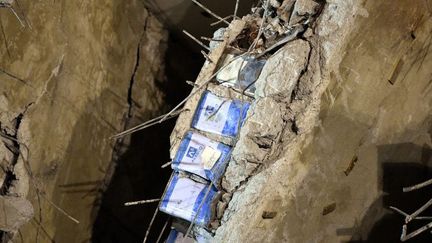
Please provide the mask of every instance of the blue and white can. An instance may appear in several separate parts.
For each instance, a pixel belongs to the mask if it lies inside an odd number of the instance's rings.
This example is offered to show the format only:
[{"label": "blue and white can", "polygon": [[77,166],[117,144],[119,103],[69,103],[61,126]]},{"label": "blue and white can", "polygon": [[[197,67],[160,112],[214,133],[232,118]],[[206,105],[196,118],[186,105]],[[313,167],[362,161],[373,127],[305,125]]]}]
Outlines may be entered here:
[{"label": "blue and white can", "polygon": [[195,112],[192,122],[192,127],[202,131],[208,132],[229,137],[236,137],[249,109],[250,103],[237,100],[233,100],[217,96],[206,90],[203,94]]},{"label": "blue and white can", "polygon": [[212,182],[217,186],[225,170],[230,155],[231,147],[222,143],[214,141],[196,132],[188,131],[185,135],[173,160],[171,165],[174,171],[186,171],[192,173]]},{"label": "blue and white can", "polygon": [[166,243],[195,243],[196,241],[191,237],[190,236],[186,237],[185,236],[182,232],[180,232],[175,229],[171,229],[171,230],[167,238]]},{"label": "blue and white can", "polygon": [[[175,172],[168,185],[168,187],[163,197],[159,207],[160,211],[164,212],[175,217],[181,218],[191,222],[195,219],[196,216],[195,224],[203,227],[208,225],[211,219],[212,205],[213,200],[217,197],[217,192],[215,188],[207,184],[199,183],[185,176],[182,176]],[[210,191],[205,199],[205,195],[208,190]],[[201,202],[203,204],[198,212]]]}]

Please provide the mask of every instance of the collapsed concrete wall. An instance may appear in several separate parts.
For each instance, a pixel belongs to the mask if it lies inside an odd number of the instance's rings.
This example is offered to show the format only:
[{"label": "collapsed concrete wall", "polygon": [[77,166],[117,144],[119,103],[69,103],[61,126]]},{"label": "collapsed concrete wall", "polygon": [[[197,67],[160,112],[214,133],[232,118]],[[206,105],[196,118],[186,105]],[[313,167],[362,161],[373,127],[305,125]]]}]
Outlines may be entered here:
[{"label": "collapsed concrete wall", "polygon": [[[287,63],[287,67],[283,69],[274,68],[265,85],[277,85],[281,82],[274,82],[274,76],[304,71],[299,77],[291,101],[283,102],[289,119],[285,129],[279,129],[282,133],[279,140],[272,140],[277,146],[275,156],[264,159],[265,166],[250,177],[248,181],[235,191],[215,236],[216,242],[334,242],[354,240],[366,240],[375,222],[388,212],[382,202],[383,188],[383,163],[388,161],[388,157],[430,165],[430,160],[419,160],[419,150],[408,156],[403,152],[387,149],[388,155],[382,155],[382,146],[409,143],[430,147],[431,108],[430,83],[431,68],[430,41],[429,36],[432,21],[427,2],[400,1],[397,5],[384,1],[328,1],[322,14],[307,40],[310,45],[310,56],[306,66],[291,65],[289,61],[276,61],[276,65],[284,65],[277,62]],[[266,111],[267,117],[260,122],[281,121],[280,108],[267,103],[266,107],[276,111]],[[298,61],[303,60],[301,52],[309,50],[309,46],[290,49],[290,54]],[[386,238],[397,242],[401,231],[401,226],[396,232],[381,232]],[[275,101],[282,100],[290,97],[291,92],[282,92]],[[248,154],[253,147],[247,146],[241,149]],[[361,223],[365,216],[369,217],[365,226]],[[288,84],[280,88],[289,89]],[[235,167],[231,176],[239,169]],[[294,46],[294,42],[285,46]]]},{"label": "collapsed concrete wall", "polygon": [[[0,175],[1,197],[3,208],[10,209],[0,215],[0,229],[9,232],[2,235],[5,242],[14,235],[17,242],[81,242],[90,240],[93,221],[98,208],[99,193],[108,181],[112,171],[111,162],[121,145],[108,138],[129,125],[156,115],[164,108],[163,102],[164,96],[157,84],[163,80],[163,60],[166,38],[165,31],[159,22],[148,12],[140,1],[21,1],[12,4],[19,16],[19,20],[6,8],[0,9],[0,21],[4,37],[0,46],[1,59],[0,72],[0,125],[2,140],[0,147]],[[22,208],[7,206],[21,199]],[[78,220],[79,225],[69,218],[65,213]],[[31,220],[32,208],[28,205],[33,205],[34,216]]]},{"label": "collapsed concrete wall", "polygon": [[[382,197],[387,193],[384,188],[384,163],[402,161],[430,166],[430,157],[425,156],[423,150],[411,151],[408,156],[404,150],[382,148],[399,144],[416,144],[424,148],[431,147],[430,88],[431,62],[429,34],[432,26],[430,7],[428,1],[420,2],[401,1],[396,4],[383,1],[344,1],[335,0],[326,2],[319,19],[296,39],[288,43],[269,58],[256,84],[255,98],[237,141],[224,141],[235,147],[223,180],[224,204],[217,216],[222,218],[213,238],[213,242],[333,242],[368,239],[375,223],[388,213],[388,204],[382,202]],[[224,53],[251,19],[246,17],[241,20],[233,21],[226,31],[224,40],[209,54],[209,58],[196,82],[197,86],[204,85],[213,92],[226,97],[236,98],[240,94],[222,88],[210,82]],[[196,89],[184,108],[171,137],[173,158],[183,134],[190,128],[192,116],[201,93]],[[290,17],[292,11],[300,13],[315,1],[283,1]],[[381,233],[395,242],[400,236],[400,231]],[[279,1],[269,1],[277,8],[281,6]],[[205,134],[219,141],[224,139]]]}]

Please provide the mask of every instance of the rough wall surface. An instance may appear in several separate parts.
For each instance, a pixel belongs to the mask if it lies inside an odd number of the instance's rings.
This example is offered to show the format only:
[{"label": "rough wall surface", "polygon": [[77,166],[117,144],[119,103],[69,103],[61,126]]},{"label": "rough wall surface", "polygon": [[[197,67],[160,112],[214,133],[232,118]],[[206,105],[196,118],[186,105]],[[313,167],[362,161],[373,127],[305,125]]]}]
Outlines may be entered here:
[{"label": "rough wall surface", "polygon": [[[109,176],[115,142],[108,138],[122,130],[135,118],[146,119],[159,113],[162,108],[163,95],[156,85],[162,80],[163,62],[166,35],[161,25],[138,0],[126,1],[47,1],[21,1],[14,4],[24,24],[24,28],[8,9],[0,9],[0,17],[5,40],[0,46],[1,61],[0,70],[0,127],[3,141],[0,146],[2,195],[26,198],[33,204],[34,218],[23,227],[15,237],[16,242],[84,242],[89,240],[93,221],[97,208],[98,191],[103,189],[105,178]],[[76,224],[53,206],[53,202],[81,223]]]},{"label": "rough wall surface", "polygon": [[[271,154],[262,160],[263,166],[248,177],[243,175],[224,215],[221,227],[216,231],[215,242],[342,242],[352,240],[365,240],[377,220],[387,213],[382,207],[384,163],[390,160],[419,163],[430,166],[431,161],[422,154],[422,150],[405,150],[398,144],[410,144],[428,148],[431,144],[431,74],[432,56],[430,52],[430,35],[432,24],[430,9],[431,2],[425,1],[398,1],[397,5],[387,1],[345,1],[334,0],[328,1],[316,25],[306,38],[311,47],[310,56],[302,75],[298,75],[296,87],[290,101],[291,93],[280,90],[277,95],[266,97],[286,106],[286,126],[279,140],[273,140]],[[279,76],[293,74],[303,69],[302,65],[293,64],[282,70],[278,69],[262,73],[260,79],[267,80],[265,84],[257,84],[258,90],[262,90],[259,96],[267,96],[266,90],[273,92],[278,83],[273,81]],[[232,178],[241,167],[230,161],[225,180],[232,190]],[[391,235],[384,231],[385,239],[396,243],[400,235],[401,225]],[[251,153],[260,154],[254,146],[242,146],[243,156]],[[276,112],[261,122],[270,122],[280,120],[279,107]],[[289,52],[301,58],[305,47]],[[263,218],[263,212],[272,212],[275,217]],[[243,133],[247,133],[250,129],[246,121]],[[267,62],[266,66],[284,64]],[[264,101],[259,97],[255,107]],[[256,162],[250,163],[245,163],[256,167]],[[248,136],[241,136],[239,143]],[[268,103],[266,107],[278,107]],[[362,226],[367,216],[368,223]],[[283,85],[287,89],[293,85]]]}]

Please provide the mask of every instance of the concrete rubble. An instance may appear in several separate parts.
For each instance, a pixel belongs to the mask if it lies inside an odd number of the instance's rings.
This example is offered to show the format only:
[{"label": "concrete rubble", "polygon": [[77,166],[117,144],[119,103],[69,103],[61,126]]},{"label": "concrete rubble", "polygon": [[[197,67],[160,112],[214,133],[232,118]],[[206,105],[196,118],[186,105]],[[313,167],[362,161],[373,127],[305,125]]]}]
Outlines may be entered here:
[{"label": "concrete rubble", "polygon": [[265,162],[272,150],[272,146],[277,142],[284,128],[284,121],[285,107],[269,97],[261,98],[256,100],[243,126],[240,134],[240,138],[236,144],[233,151],[231,160],[227,168],[223,182],[224,189],[231,193],[235,189],[247,178],[254,173],[257,167]]},{"label": "concrete rubble", "polygon": [[[268,97],[270,96],[291,94],[297,84],[299,78],[303,71],[307,67],[310,49],[308,42],[300,39],[288,43],[276,53],[270,57],[264,66],[260,76],[256,82],[256,90],[255,95],[258,97]],[[289,72],[282,72],[279,70],[292,70]],[[291,97],[285,97],[289,99]]]},{"label": "concrete rubble", "polygon": [[[266,46],[277,53],[269,54],[265,57],[266,61],[256,81],[252,81],[255,86],[254,99],[239,134],[234,141],[234,148],[229,163],[222,181],[221,199],[215,204],[214,220],[209,229],[214,233],[221,221],[226,222],[225,213],[232,211],[230,202],[234,192],[235,199],[237,191],[247,183],[249,179],[269,165],[272,159],[279,154],[279,145],[290,120],[288,105],[293,97],[291,97],[298,85],[299,80],[305,72],[309,64],[311,45],[308,41],[293,36],[294,40],[281,47],[273,47],[276,40],[283,38],[278,36],[290,23],[280,26],[276,23],[277,15],[271,22],[279,26],[275,31],[266,27],[268,33],[264,35],[270,40],[266,43],[259,39],[256,51],[265,53],[260,45]],[[222,62],[218,65],[207,63],[204,66],[195,84],[200,85],[203,81],[202,76],[208,73],[212,73],[213,68],[219,66],[221,71],[216,73],[217,80],[223,84],[217,89],[222,96],[230,98],[232,93],[229,89],[239,89],[236,85],[237,76],[246,65],[248,61],[241,61],[232,55],[221,55],[225,49],[232,45],[236,45],[240,48],[245,48],[243,43],[252,43],[252,40],[247,40],[247,33],[255,29],[258,23],[252,14],[243,18],[241,22],[234,21],[225,31],[224,41],[217,46],[213,46],[210,55],[214,53],[213,63]],[[193,112],[183,112],[178,120],[171,137],[171,149],[173,157],[178,149],[179,140],[189,127],[192,115],[197,105],[199,97],[203,91],[197,89],[185,105],[186,109]],[[308,14],[301,11],[311,11],[306,19],[302,19],[305,25],[310,24],[317,10],[317,6],[301,8],[297,5],[294,9],[298,11],[298,16]],[[224,140],[207,132],[199,131],[203,134],[219,141]],[[281,7],[274,2],[271,7]],[[211,84],[208,89],[216,89]],[[273,211],[266,215],[276,215]],[[242,92],[237,90],[237,97]],[[223,87],[227,82],[231,85]],[[243,94],[242,99],[247,98]],[[268,38],[269,34],[274,36]],[[259,9],[253,10],[259,12]]]},{"label": "concrete rubble", "polygon": [[[268,0],[261,6],[254,7],[251,14],[233,20],[228,27],[217,30],[211,43],[209,56],[194,84],[194,88],[184,105],[170,138],[170,157],[174,158],[186,133],[191,130],[232,148],[232,153],[220,184],[193,177],[193,182],[216,188],[211,206],[212,219],[193,229],[194,236],[209,242],[334,242],[371,240],[375,227],[388,213],[384,201],[383,174],[388,173],[384,164],[397,163],[406,166],[431,166],[432,128],[431,44],[432,18],[428,1],[406,2],[351,0]],[[89,179],[102,182],[97,189],[102,189],[112,174],[110,163],[121,145],[107,142],[110,135],[126,128],[137,117],[154,117],[165,110],[158,80],[163,80],[163,57],[166,34],[162,26],[138,1],[113,1],[114,6],[106,6],[97,2],[67,3],[68,12],[57,2],[52,9],[32,2],[26,4],[35,31],[27,36],[13,17],[4,18],[6,33],[22,39],[1,49],[2,56],[6,57],[12,53],[14,58],[4,59],[0,95],[0,189],[0,229],[9,237],[19,229],[23,232],[25,242],[84,242],[91,236],[91,215],[97,208],[95,195],[81,198],[62,192],[59,186]],[[240,100],[251,104],[237,137],[231,137],[191,128],[194,113],[203,93],[208,91],[223,98]],[[255,91],[246,93],[234,85],[225,86],[216,80],[217,74],[230,55],[234,58],[243,53],[266,62],[255,84]],[[81,221],[78,226],[52,208],[53,201]],[[82,15],[81,10],[101,8],[100,13]],[[210,150],[211,166],[221,156]],[[191,221],[198,207],[193,207],[185,219]],[[391,234],[385,234],[394,243],[401,233],[396,231],[396,238]],[[121,13],[127,21],[118,23],[114,20]],[[421,149],[405,151],[407,144],[412,144]],[[43,228],[28,223],[34,214],[35,223],[43,224]],[[76,24],[82,21],[88,26],[82,29]],[[40,200],[41,191],[49,200]],[[119,56],[128,56],[120,62]]]},{"label": "concrete rubble", "polygon": [[[232,156],[222,181],[222,197],[216,205],[216,222],[209,232],[213,235],[206,240],[214,242],[335,242],[358,238],[356,231],[349,235],[339,235],[334,233],[343,226],[352,227],[380,194],[375,188],[381,182],[368,171],[376,171],[383,160],[374,158],[374,149],[378,140],[388,143],[396,136],[398,141],[411,141],[431,143],[427,130],[431,123],[427,115],[431,107],[412,100],[412,104],[420,105],[425,114],[416,113],[417,131],[411,131],[408,122],[401,126],[394,124],[390,117],[403,118],[403,113],[393,109],[402,102],[394,100],[404,88],[389,88],[387,80],[378,80],[377,77],[393,77],[394,73],[384,74],[387,67],[394,70],[390,63],[397,61],[403,55],[411,63],[417,63],[418,56],[408,54],[409,47],[420,49],[428,30],[432,27],[430,13],[417,32],[422,38],[417,45],[408,39],[399,42],[391,37],[403,33],[403,27],[415,23],[416,13],[423,12],[423,4],[416,5],[401,23],[394,23],[391,17],[378,22],[369,18],[370,12],[374,12],[376,16],[391,4],[376,2],[368,4],[362,1],[346,1],[332,0],[325,3],[310,0],[269,1],[276,14],[270,18],[264,34],[268,42],[258,41],[257,50],[266,54],[267,61],[256,83],[255,97],[239,136],[235,141]],[[241,49],[240,41],[248,31],[253,31],[253,16],[244,17],[244,31],[231,33],[234,23],[226,29],[225,39],[234,36],[234,42],[226,42]],[[353,175],[345,175],[346,161],[353,161],[353,154],[361,154],[366,167],[357,168]],[[184,113],[179,119],[172,137],[172,150],[175,150],[179,132],[188,126],[190,114]],[[288,28],[299,31],[285,39],[278,35]],[[419,66],[422,86],[427,81],[425,77],[431,72]],[[381,63],[381,57],[374,50],[379,47],[391,59]],[[394,104],[384,99],[375,88],[378,84],[382,92],[389,96]],[[214,73],[214,68],[207,65],[203,66],[202,74]],[[252,15],[259,19],[264,10],[256,7]],[[185,106],[193,110],[197,102],[193,97]],[[398,127],[400,134],[394,136],[388,126]],[[272,47],[281,41],[282,45],[266,53],[265,48]],[[356,35],[358,24],[368,30]],[[378,122],[376,116],[383,117],[390,126]],[[376,40],[366,32],[371,31],[383,39]],[[309,24],[297,29],[292,27],[300,22]],[[223,56],[216,54],[214,61],[223,61]],[[413,86],[408,93],[413,94],[420,91]],[[375,57],[374,66],[370,66],[371,56]],[[392,109],[393,114],[386,113],[383,109]],[[385,27],[391,21],[393,30]],[[355,57],[360,57],[365,63],[359,63]],[[390,7],[395,11],[403,11],[394,6]],[[405,69],[408,75],[414,75],[409,69]],[[197,84],[203,83],[204,79],[198,78]],[[365,38],[369,41],[365,47],[363,42]],[[390,130],[378,131],[386,126]],[[364,178],[368,178],[370,182],[364,184]],[[225,48],[223,43],[217,48]],[[364,50],[360,53],[356,48]]]}]

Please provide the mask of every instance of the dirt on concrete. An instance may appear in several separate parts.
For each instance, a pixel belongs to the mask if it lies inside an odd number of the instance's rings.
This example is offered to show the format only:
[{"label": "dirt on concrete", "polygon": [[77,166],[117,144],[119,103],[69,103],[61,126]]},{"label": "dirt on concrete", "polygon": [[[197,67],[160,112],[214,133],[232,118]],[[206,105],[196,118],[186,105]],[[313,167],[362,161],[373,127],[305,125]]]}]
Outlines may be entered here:
[{"label": "dirt on concrete", "polygon": [[[235,191],[214,238],[214,242],[346,242],[350,241],[387,242],[399,241],[403,220],[399,215],[382,225],[384,218],[393,215],[387,207],[399,203],[407,212],[414,211],[426,201],[425,196],[413,196],[409,202],[402,203],[407,197],[401,194],[402,187],[427,179],[427,172],[431,162],[429,154],[431,143],[431,110],[430,81],[432,61],[429,48],[432,21],[427,2],[402,1],[397,4],[381,1],[335,1],[328,2],[307,40],[311,49],[309,59],[304,72],[299,76],[294,92],[283,92],[273,96],[276,102],[286,105],[285,126],[280,140],[272,139],[273,154],[262,161],[263,166],[246,177],[242,174],[248,167],[239,168],[236,161],[230,161],[225,180],[238,176],[246,180]],[[293,66],[283,69],[273,69],[274,75],[301,72],[301,68]],[[242,146],[246,165],[248,154],[261,151],[253,146]],[[279,118],[277,107],[273,117],[269,116],[260,123],[266,123]],[[401,175],[402,166],[412,175]],[[427,240],[430,236],[426,234],[416,240]],[[267,212],[273,212],[274,217],[263,217]]]},{"label": "dirt on concrete", "polygon": [[[84,242],[91,238],[93,222],[98,211],[100,194],[104,190],[112,175],[113,165],[122,143],[129,142],[110,140],[111,136],[138,122],[160,114],[164,109],[164,94],[159,88],[164,79],[163,59],[166,46],[167,33],[157,18],[149,13],[141,1],[46,1],[16,1],[12,4],[21,19],[16,18],[8,8],[0,8],[0,21],[3,35],[0,46],[1,63],[0,68],[0,131],[1,135],[0,157],[1,171],[2,196],[14,197],[18,200],[28,199],[34,207],[34,218],[29,217],[26,206],[21,213],[26,216],[19,218],[19,224],[23,224],[22,220],[29,220],[20,229],[19,235],[16,227],[5,229],[8,233],[2,234],[4,242],[12,237],[17,242]],[[69,218],[66,214],[78,220],[79,225]]]}]

